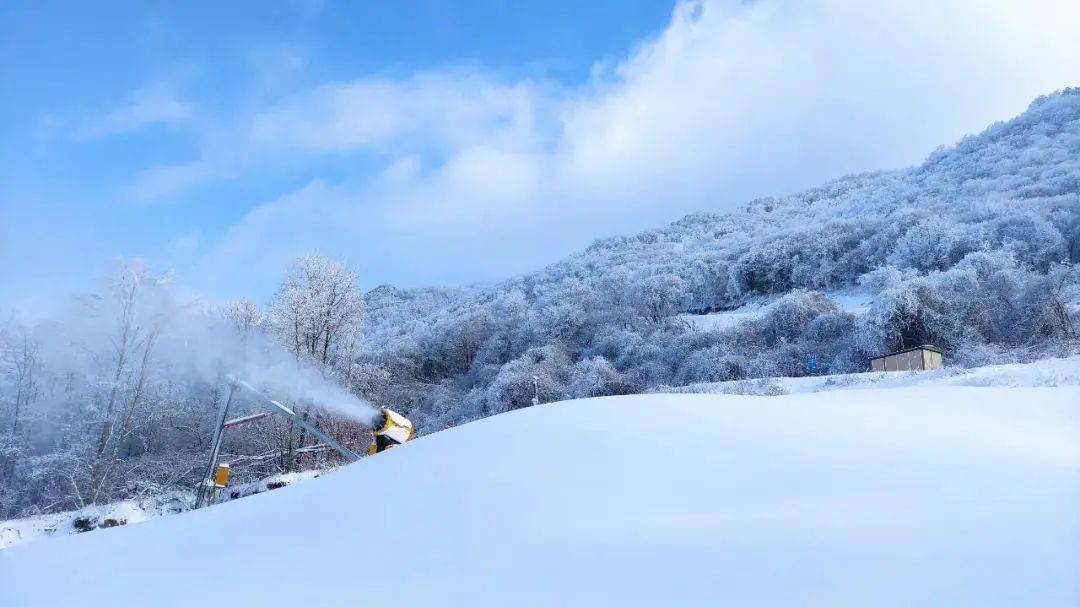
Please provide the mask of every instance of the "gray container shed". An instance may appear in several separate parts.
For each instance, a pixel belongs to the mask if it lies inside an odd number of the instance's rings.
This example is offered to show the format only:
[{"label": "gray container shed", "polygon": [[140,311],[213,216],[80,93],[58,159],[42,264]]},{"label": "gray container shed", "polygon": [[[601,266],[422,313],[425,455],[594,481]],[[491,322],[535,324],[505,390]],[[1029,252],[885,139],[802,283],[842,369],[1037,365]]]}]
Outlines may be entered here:
[{"label": "gray container shed", "polygon": [[942,351],[934,345],[923,345],[876,357],[870,359],[870,371],[892,371],[931,370],[942,368]]}]

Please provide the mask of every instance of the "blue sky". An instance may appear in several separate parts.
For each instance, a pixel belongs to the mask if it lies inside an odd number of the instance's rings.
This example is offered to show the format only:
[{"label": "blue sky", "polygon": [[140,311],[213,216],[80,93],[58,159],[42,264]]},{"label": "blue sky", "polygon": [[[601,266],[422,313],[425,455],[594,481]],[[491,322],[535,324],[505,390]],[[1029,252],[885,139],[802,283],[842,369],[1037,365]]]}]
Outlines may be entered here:
[{"label": "blue sky", "polygon": [[141,257],[158,270],[172,270],[182,287],[212,299],[268,296],[290,259],[309,252],[345,258],[357,268],[365,286],[449,284],[498,278],[547,264],[599,237],[651,227],[695,210],[727,210],[756,196],[781,194],[853,171],[914,165],[933,148],[1020,112],[1033,97],[1078,82],[1080,12],[1072,2],[944,1],[914,11],[908,2],[706,0],[702,2],[479,2],[85,3],[7,2],[0,11],[0,310],[31,314],[56,306],[67,293],[91,287],[115,257]]},{"label": "blue sky", "polygon": [[332,180],[370,173],[380,162],[367,156],[323,158],[276,166],[274,171],[163,196],[161,201],[141,201],[130,189],[140,171],[198,157],[203,133],[237,112],[293,90],[362,75],[401,77],[421,70],[454,67],[481,69],[513,78],[535,77],[571,84],[586,80],[596,59],[621,53],[636,40],[664,27],[672,2],[553,3],[549,2],[416,2],[405,8],[401,2],[281,2],[267,10],[267,2],[219,3],[128,2],[92,5],[78,2],[6,3],[0,9],[0,72],[6,93],[0,97],[0,177],[6,185],[0,193],[0,255],[8,269],[0,293],[15,302],[40,292],[51,298],[66,291],[55,284],[58,278],[76,289],[91,286],[114,256],[142,256],[168,264],[183,264],[185,255],[169,252],[169,244],[211,241],[258,204],[306,184],[313,176]]}]

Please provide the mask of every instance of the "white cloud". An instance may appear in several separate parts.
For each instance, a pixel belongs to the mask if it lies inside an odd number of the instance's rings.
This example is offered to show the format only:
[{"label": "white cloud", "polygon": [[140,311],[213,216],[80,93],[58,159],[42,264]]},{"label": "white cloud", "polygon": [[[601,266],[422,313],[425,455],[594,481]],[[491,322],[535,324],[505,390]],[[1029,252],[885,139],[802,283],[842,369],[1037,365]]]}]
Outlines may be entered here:
[{"label": "white cloud", "polygon": [[700,202],[719,196],[730,197],[728,205],[754,195],[787,191],[842,172],[913,164],[934,147],[1022,110],[1034,97],[1066,85],[1080,63],[1080,37],[1075,36],[1080,9],[1061,3],[959,1],[928,3],[827,0],[820,2],[766,2],[716,2],[680,5],[669,27],[658,39],[641,47],[617,69],[610,84],[570,110],[563,150],[574,186],[618,197],[674,195]]},{"label": "white cloud", "polygon": [[599,64],[591,82],[572,90],[529,81],[510,82],[473,70],[423,72],[403,79],[371,78],[325,85],[291,97],[256,114],[240,128],[240,145],[284,155],[369,152],[388,159],[386,171],[371,181],[330,185],[320,182],[258,208],[232,229],[204,260],[205,273],[229,276],[263,269],[269,279],[289,257],[315,249],[371,266],[368,279],[417,283],[492,277],[537,266],[605,234],[650,226],[696,209],[724,210],[755,196],[788,192],[848,172],[914,164],[935,147],[1020,112],[1036,96],[1077,82],[1080,59],[1080,7],[1074,2],[1042,2],[951,0],[936,2],[829,0],[813,2],[719,0],[678,5],[667,29],[655,39],[643,42],[613,69]]},{"label": "white cloud", "polygon": [[128,192],[135,201],[145,203],[161,200],[212,179],[220,177],[222,168],[213,163],[202,160],[182,164],[157,166],[140,172],[136,177]]},{"label": "white cloud", "polygon": [[192,231],[173,238],[169,244],[170,248],[179,252],[188,251],[199,248],[202,233],[198,231]]},{"label": "white cloud", "polygon": [[101,137],[134,131],[147,126],[159,124],[175,124],[185,120],[191,116],[194,106],[178,96],[171,86],[163,83],[156,83],[133,91],[122,104],[103,115],[86,121],[78,131],[81,136],[89,138]]},{"label": "white cloud", "polygon": [[474,144],[493,144],[513,147],[527,144],[536,133],[535,117],[546,99],[542,88],[528,81],[506,84],[497,82],[481,74],[462,71],[440,71],[418,74],[402,81],[374,78],[324,85],[289,99],[256,115],[247,128],[247,137],[256,147],[290,151],[331,152],[370,149],[392,152],[400,149],[451,150]]}]

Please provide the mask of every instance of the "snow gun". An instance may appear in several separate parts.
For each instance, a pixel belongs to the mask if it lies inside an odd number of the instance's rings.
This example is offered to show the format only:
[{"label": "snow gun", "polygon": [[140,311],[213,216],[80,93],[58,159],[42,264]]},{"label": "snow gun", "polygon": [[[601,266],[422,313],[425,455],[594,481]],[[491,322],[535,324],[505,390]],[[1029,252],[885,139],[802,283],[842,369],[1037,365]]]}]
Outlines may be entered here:
[{"label": "snow gun", "polygon": [[380,411],[380,416],[373,431],[375,439],[369,449],[369,455],[373,455],[404,443],[413,438],[415,434],[415,430],[411,421],[402,415],[384,407]]},{"label": "snow gun", "polygon": [[[215,431],[212,439],[209,463],[196,500],[196,508],[206,505],[211,498],[211,491],[215,486],[215,468],[224,432],[228,428],[264,418],[271,414],[281,415],[306,430],[342,455],[350,462],[358,461],[362,456],[344,446],[312,423],[306,416],[299,415],[290,408],[267,395],[243,380],[230,376],[228,389],[222,394]],[[383,406],[370,424],[374,438],[367,455],[373,455],[407,442],[415,436],[414,426],[408,418]],[[230,403],[237,389],[242,389],[253,397],[264,408],[263,412],[231,420],[226,419]]]}]

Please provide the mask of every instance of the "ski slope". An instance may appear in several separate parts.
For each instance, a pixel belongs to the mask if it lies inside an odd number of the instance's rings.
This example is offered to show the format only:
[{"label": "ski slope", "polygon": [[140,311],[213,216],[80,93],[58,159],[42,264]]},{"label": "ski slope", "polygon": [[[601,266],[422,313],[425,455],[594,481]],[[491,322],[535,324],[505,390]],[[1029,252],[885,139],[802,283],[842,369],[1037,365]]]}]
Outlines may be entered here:
[{"label": "ski slope", "polygon": [[0,605],[599,605],[1080,605],[1080,387],[1015,388],[930,385],[889,389],[858,389],[773,396],[660,394],[567,401],[500,415],[427,437],[312,481],[193,512],[0,550]]}]

